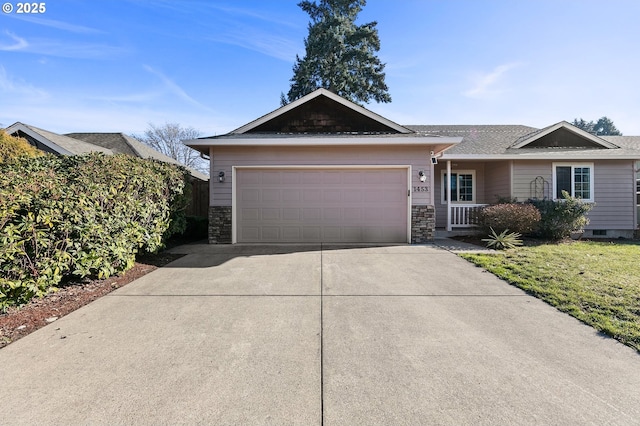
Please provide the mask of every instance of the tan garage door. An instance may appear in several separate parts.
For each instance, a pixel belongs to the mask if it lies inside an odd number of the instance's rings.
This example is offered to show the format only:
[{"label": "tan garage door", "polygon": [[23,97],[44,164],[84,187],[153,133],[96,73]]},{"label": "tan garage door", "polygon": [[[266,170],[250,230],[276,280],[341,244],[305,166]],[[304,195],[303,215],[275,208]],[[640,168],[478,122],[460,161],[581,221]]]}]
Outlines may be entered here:
[{"label": "tan garage door", "polygon": [[236,198],[237,242],[356,242],[407,243],[408,197],[407,169],[238,169],[236,175]]}]

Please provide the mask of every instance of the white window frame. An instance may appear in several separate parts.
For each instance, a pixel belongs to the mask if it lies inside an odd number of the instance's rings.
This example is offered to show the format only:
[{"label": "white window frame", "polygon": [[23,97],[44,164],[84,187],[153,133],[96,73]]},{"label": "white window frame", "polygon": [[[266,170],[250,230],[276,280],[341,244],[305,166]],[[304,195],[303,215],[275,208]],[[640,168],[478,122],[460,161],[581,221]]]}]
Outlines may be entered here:
[{"label": "white window frame", "polygon": [[[461,174],[470,174],[472,177],[472,201],[451,201],[451,204],[475,204],[477,199],[476,186],[476,170],[451,170],[451,174],[458,176]],[[441,204],[448,204],[445,197],[447,192],[447,179],[445,178],[446,170],[442,170],[441,173]],[[460,186],[458,184],[456,190],[458,191],[456,199],[460,200],[459,199],[459,190]]]},{"label": "white window frame", "polygon": [[557,177],[556,171],[557,167],[571,167],[571,188],[570,195],[575,198],[575,168],[588,168],[590,180],[589,194],[590,194],[589,198],[582,198],[582,201],[587,202],[595,202],[594,187],[595,180],[594,175],[594,163],[566,162],[552,163],[552,178],[553,186],[552,193],[554,201],[558,199],[556,196],[557,192]]}]

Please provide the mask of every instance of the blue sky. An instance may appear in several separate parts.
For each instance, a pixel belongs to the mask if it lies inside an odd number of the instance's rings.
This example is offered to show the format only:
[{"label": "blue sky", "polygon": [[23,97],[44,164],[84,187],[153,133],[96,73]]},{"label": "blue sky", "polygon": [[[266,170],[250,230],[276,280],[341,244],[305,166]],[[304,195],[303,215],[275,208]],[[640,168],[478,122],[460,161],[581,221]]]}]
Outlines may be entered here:
[{"label": "blue sky", "polygon": [[[8,126],[17,120],[60,133],[83,131],[141,133],[152,123],[176,122],[200,130],[203,135],[223,134],[279,107],[279,94],[288,90],[295,54],[304,55],[303,39],[307,34],[308,16],[297,7],[297,1],[209,0],[192,1],[146,0],[48,0],[43,14],[16,14],[17,2],[11,0],[13,13],[0,13],[0,125]],[[541,127],[578,117],[593,121],[606,114],[625,135],[640,135],[640,0],[369,0],[358,22],[377,21],[382,47],[378,55],[386,65],[386,79],[393,101],[389,104],[369,104],[368,108],[401,124],[522,124]]]}]

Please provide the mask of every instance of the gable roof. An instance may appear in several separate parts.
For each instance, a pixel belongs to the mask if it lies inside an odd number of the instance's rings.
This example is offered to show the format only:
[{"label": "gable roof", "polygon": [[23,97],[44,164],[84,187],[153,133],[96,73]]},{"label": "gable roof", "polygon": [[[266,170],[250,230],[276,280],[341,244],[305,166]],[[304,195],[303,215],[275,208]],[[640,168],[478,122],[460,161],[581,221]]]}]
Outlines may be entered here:
[{"label": "gable roof", "polygon": [[[110,149],[112,152],[134,156],[142,158],[150,158],[165,162],[183,166],[180,162],[154,149],[132,137],[122,133],[70,133],[65,135],[88,143]],[[209,179],[208,175],[186,166],[192,176],[205,181]]]},{"label": "gable roof", "polygon": [[545,136],[549,135],[560,130],[564,130],[576,135],[585,143],[581,147],[587,148],[590,147],[595,147],[612,149],[619,148],[619,147],[599,137],[585,131],[565,121],[560,122],[542,129],[520,138],[512,145],[509,147],[514,149],[523,148],[529,146],[533,147],[534,144]]},{"label": "gable roof", "polygon": [[[604,136],[600,137],[575,131],[573,129],[581,130],[566,122],[560,122],[542,129],[518,125],[474,125],[452,126],[443,125],[427,126],[406,126],[417,131],[438,135],[455,136],[463,136],[462,142],[446,151],[442,156],[441,160],[485,160],[536,159],[552,160],[565,159],[640,159],[640,137],[628,136]],[[534,146],[536,142],[558,130],[570,132],[582,138],[586,137],[584,146]]]},{"label": "gable roof", "polygon": [[[52,132],[27,124],[17,122],[5,129],[8,134],[23,134],[46,146],[50,151],[59,155],[80,155],[95,152],[101,152],[109,155],[122,154],[143,158],[150,158],[165,162],[183,166],[180,162],[166,155],[123,133],[71,133],[63,135]],[[203,181],[210,180],[208,175],[192,168],[186,167],[192,176]]]},{"label": "gable roof", "polygon": [[[321,88],[296,100],[230,132],[230,134],[243,134],[255,132],[264,129],[268,129],[272,132],[275,127],[267,125],[270,123],[276,123],[302,109],[305,105],[314,103],[323,100],[334,108],[340,108],[343,114],[347,114],[351,113],[355,117],[359,117],[362,123],[366,122],[373,130],[372,132],[405,134],[412,133],[412,131],[365,108],[339,96],[323,88]],[[319,133],[317,130],[312,133]],[[354,130],[346,130],[352,132]]]},{"label": "gable roof", "polygon": [[208,155],[210,147],[243,146],[348,146],[415,145],[428,146],[437,154],[462,141],[460,137],[454,136],[422,134],[385,118],[363,107],[341,97],[325,89],[319,89],[291,103],[261,117],[227,134],[182,141],[186,145]]},{"label": "gable roof", "polygon": [[55,133],[19,122],[18,121],[4,130],[9,134],[13,134],[21,132],[33,138],[47,147],[52,151],[61,155],[79,155],[94,152],[102,152],[108,154],[114,154],[111,150],[102,146],[98,146],[73,138]]}]

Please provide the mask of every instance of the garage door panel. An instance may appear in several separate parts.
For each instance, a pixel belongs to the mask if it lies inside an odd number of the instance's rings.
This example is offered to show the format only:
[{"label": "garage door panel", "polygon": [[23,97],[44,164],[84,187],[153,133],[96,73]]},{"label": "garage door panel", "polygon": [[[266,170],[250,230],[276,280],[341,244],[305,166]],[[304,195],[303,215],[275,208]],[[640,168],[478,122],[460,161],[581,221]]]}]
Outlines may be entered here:
[{"label": "garage door panel", "polygon": [[305,208],[301,211],[303,211],[303,221],[305,222],[309,222],[318,221],[321,219],[322,215],[322,209],[320,208]]},{"label": "garage door panel", "polygon": [[264,226],[262,227],[261,228],[261,237],[262,241],[277,241],[281,240],[280,229],[280,227],[276,226]]},{"label": "garage door panel", "polygon": [[240,218],[244,221],[256,221],[260,219],[260,210],[256,208],[242,208],[240,212]]},{"label": "garage door panel", "polygon": [[356,204],[362,202],[363,198],[362,189],[358,189],[346,188],[343,191],[343,198],[344,200],[349,202],[350,203],[354,203]]},{"label": "garage door panel", "polygon": [[280,221],[281,219],[281,209],[277,208],[263,208],[261,211],[261,216],[263,221]]},{"label": "garage door panel", "polygon": [[282,172],[278,170],[274,170],[272,171],[266,171],[262,173],[262,179],[261,183],[269,185],[270,184],[280,184],[282,181]]},{"label": "garage door panel", "polygon": [[303,190],[287,188],[283,190],[282,197],[283,202],[287,203],[288,202],[297,202],[302,200],[302,191]]},{"label": "garage door panel", "polygon": [[295,221],[297,222],[301,220],[301,209],[297,208],[283,208],[282,212],[282,217],[284,221]]},{"label": "garage door panel", "polygon": [[301,173],[301,183],[303,184],[314,185],[322,185],[322,172],[316,171],[309,171],[305,173]]},{"label": "garage door panel", "polygon": [[342,241],[342,231],[341,233],[342,228],[338,226],[327,226],[323,228],[323,240],[326,241]]},{"label": "garage door panel", "polygon": [[299,226],[283,226],[282,229],[282,236],[283,240],[287,241],[294,242],[302,241],[302,228]]},{"label": "garage door panel", "polygon": [[355,184],[360,185],[363,181],[364,174],[362,172],[358,171],[346,171],[341,175],[343,176],[342,181],[343,184]]},{"label": "garage door panel", "polygon": [[331,171],[323,173],[321,179],[323,184],[341,184],[343,183],[342,178],[342,172],[340,171]]},{"label": "garage door panel", "polygon": [[328,189],[323,191],[323,201],[326,202],[337,203],[341,202],[342,195],[342,191],[339,189]]},{"label": "garage door panel", "polygon": [[240,230],[239,241],[260,241],[260,227],[256,226],[243,226]]},{"label": "garage door panel", "polygon": [[237,219],[237,242],[407,242],[408,203],[407,198],[407,169],[283,169],[277,170],[239,169],[236,178],[238,195],[236,208],[239,213]]},{"label": "garage door panel", "polygon": [[262,201],[267,203],[274,202],[278,202],[282,201],[281,192],[283,191],[280,189],[264,189],[262,192]]},{"label": "garage door panel", "polygon": [[257,189],[255,189],[243,188],[240,194],[240,200],[246,202],[259,202],[260,200],[260,191]]},{"label": "garage door panel", "polygon": [[319,226],[303,226],[302,230],[303,232],[303,241],[321,241],[321,236],[322,228]]},{"label": "garage door panel", "polygon": [[342,217],[342,209],[339,207],[336,208],[326,208],[322,209],[324,222],[325,221],[329,221],[339,223]]},{"label": "garage door panel", "polygon": [[303,192],[303,201],[307,202],[316,203],[320,203],[322,200],[322,190],[320,189],[308,189],[304,191]]},{"label": "garage door panel", "polygon": [[299,172],[295,170],[291,170],[293,171],[283,171],[281,177],[283,185],[284,184],[289,185],[294,184],[296,185],[300,183],[300,181],[301,177]]}]

